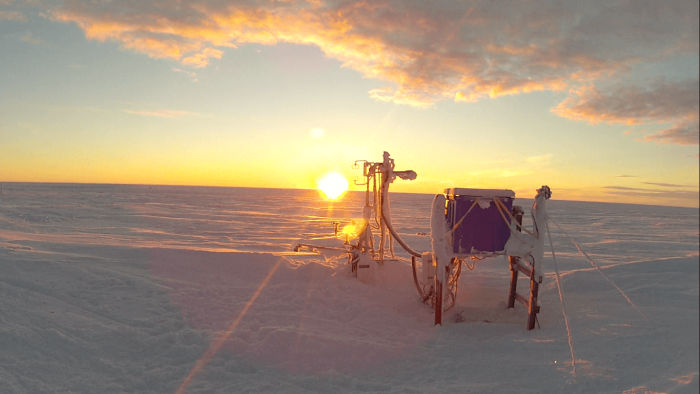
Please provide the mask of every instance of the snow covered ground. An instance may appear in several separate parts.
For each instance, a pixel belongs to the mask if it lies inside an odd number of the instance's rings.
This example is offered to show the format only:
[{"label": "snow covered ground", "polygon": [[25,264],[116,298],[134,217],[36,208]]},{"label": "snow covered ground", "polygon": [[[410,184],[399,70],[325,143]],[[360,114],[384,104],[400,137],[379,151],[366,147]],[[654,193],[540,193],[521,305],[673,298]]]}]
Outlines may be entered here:
[{"label": "snow covered ground", "polygon": [[[573,339],[577,375],[573,375],[572,360],[550,253],[545,260],[547,276],[540,292],[540,329],[525,331],[526,308],[505,309],[510,272],[502,258],[480,261],[475,270],[462,272],[458,301],[441,328],[432,326],[432,309],[420,303],[412,281],[410,266],[402,262],[386,265],[370,285],[348,277],[345,259],[285,255],[300,239],[327,242],[336,220],[344,224],[360,215],[362,195],[352,194],[337,203],[323,201],[313,191],[96,185],[4,184],[0,198],[0,393],[485,393],[697,393],[699,364],[698,209],[556,201],[556,189],[549,207],[550,217],[564,229],[639,308],[644,317],[597,271],[556,226],[550,226]],[[430,195],[392,194],[394,226],[414,249],[428,250]],[[527,208],[534,194],[518,201]]]}]

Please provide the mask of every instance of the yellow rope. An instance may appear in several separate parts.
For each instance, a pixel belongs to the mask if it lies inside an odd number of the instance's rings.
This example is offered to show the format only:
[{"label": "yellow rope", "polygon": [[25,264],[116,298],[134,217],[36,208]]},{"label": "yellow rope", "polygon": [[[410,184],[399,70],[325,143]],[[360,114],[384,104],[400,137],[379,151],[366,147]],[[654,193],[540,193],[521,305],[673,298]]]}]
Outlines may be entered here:
[{"label": "yellow rope", "polygon": [[[507,225],[513,235],[524,244],[529,244],[522,239],[518,233],[514,231],[511,225],[506,218],[504,213],[503,212],[503,208],[497,203],[495,204],[504,221]],[[497,197],[496,199],[495,197],[495,201],[498,201]]]},{"label": "yellow rope", "polygon": [[476,199],[472,204],[468,210],[463,216],[454,226],[449,232],[448,234],[453,234],[456,230],[461,224],[466,217],[472,210],[478,202],[480,199],[481,198],[476,198]]},{"label": "yellow rope", "polygon": [[[512,220],[517,222],[517,221],[507,209],[506,205],[496,197],[494,197],[494,201],[498,207],[499,203],[501,205],[500,206],[508,215]],[[521,225],[519,225],[523,231],[533,236],[534,237],[533,233],[529,231]]]}]

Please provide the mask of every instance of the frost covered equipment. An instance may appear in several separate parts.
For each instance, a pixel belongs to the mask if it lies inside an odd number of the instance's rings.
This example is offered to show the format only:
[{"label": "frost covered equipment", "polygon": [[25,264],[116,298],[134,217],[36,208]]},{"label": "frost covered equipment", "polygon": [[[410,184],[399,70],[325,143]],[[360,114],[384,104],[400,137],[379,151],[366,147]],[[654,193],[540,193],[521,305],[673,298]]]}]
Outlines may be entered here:
[{"label": "frost covered equipment", "polygon": [[[431,232],[432,258],[424,256],[423,274],[424,282],[429,283],[428,278],[433,279],[433,285],[425,292],[419,291],[424,298],[427,293],[435,310],[435,325],[442,324],[442,313],[455,305],[462,262],[470,269],[474,269],[474,262],[485,258],[499,255],[508,256],[511,274],[508,307],[513,308],[516,300],[528,307],[527,330],[533,329],[540,309],[537,301],[539,285],[543,276],[536,276],[543,258],[543,237],[538,226],[544,226],[546,214],[546,200],[550,198],[551,192],[547,186],[543,186],[538,192],[532,210],[533,227],[531,232],[522,227],[522,208],[513,205],[514,193],[509,190],[467,189],[446,189],[444,194],[437,194],[433,201],[431,224]],[[518,275],[521,271],[530,277],[530,290],[529,297],[522,296],[516,292]],[[470,267],[468,260],[473,262]]]},{"label": "frost covered equipment", "polygon": [[455,229],[452,242],[454,253],[463,256],[493,254],[503,254],[505,245],[511,235],[510,228],[503,220],[496,205],[493,201],[493,197],[498,197],[510,213],[512,210],[515,193],[509,190],[467,189],[453,188],[445,190],[447,201],[446,213],[448,226]]},{"label": "frost covered equipment", "polygon": [[[539,189],[532,208],[532,231],[525,230],[522,225],[523,209],[513,204],[515,193],[510,190],[451,188],[433,198],[431,221],[431,251],[420,253],[408,246],[392,225],[388,186],[397,178],[408,180],[416,180],[416,174],[413,170],[396,171],[394,162],[388,152],[384,152],[382,162],[356,161],[354,168],[359,169],[362,163],[363,181],[355,184],[366,186],[362,223],[353,222],[353,226],[361,229],[351,238],[346,234],[343,247],[327,247],[308,244],[297,244],[293,250],[298,253],[304,249],[317,253],[321,250],[336,250],[347,254],[351,273],[360,280],[371,279],[372,273],[387,261],[398,260],[394,252],[394,240],[411,256],[411,264],[415,286],[423,302],[432,306],[435,311],[435,324],[442,324],[442,313],[455,305],[460,274],[463,263],[470,270],[474,269],[476,261],[489,257],[507,256],[511,273],[508,307],[513,308],[516,300],[528,306],[528,331],[534,328],[539,307],[537,303],[538,288],[543,276],[536,276],[543,258],[543,235],[539,231],[545,227],[545,201],[552,195],[547,185]],[[530,293],[528,298],[515,293],[519,272],[528,275],[530,279]],[[417,271],[418,258],[422,261],[423,272],[420,281]],[[339,223],[335,221],[335,231],[337,236]]]},{"label": "frost covered equipment", "polygon": [[389,186],[398,178],[405,180],[415,180],[417,176],[416,172],[412,170],[395,171],[395,163],[388,152],[384,152],[382,162],[371,162],[364,160],[357,160],[353,168],[358,169],[362,166],[363,181],[354,183],[358,185],[366,186],[362,220],[358,227],[362,229],[357,235],[354,243],[349,242],[348,236],[343,248],[333,248],[316,246],[308,244],[297,244],[294,250],[298,252],[304,249],[316,252],[322,249],[342,250],[348,254],[351,270],[354,276],[362,280],[369,277],[374,269],[388,261],[396,260],[394,245],[394,240],[412,256],[414,267],[416,257],[423,256],[409,247],[401,238],[392,226],[389,193]]}]

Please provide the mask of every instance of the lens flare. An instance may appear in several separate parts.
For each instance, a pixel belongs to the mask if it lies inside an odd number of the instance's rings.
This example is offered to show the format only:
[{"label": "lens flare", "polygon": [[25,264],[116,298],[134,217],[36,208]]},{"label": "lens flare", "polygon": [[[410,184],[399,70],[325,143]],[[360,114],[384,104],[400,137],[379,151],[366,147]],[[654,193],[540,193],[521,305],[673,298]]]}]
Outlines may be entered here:
[{"label": "lens flare", "polygon": [[354,239],[360,236],[360,235],[364,230],[367,224],[367,221],[361,219],[359,220],[352,220],[350,224],[347,225],[342,228],[342,235],[347,239]]},{"label": "lens flare", "polygon": [[348,188],[349,185],[347,180],[341,175],[337,173],[331,173],[321,179],[318,183],[318,188],[325,194],[327,198],[331,199],[335,199],[342,195]]}]

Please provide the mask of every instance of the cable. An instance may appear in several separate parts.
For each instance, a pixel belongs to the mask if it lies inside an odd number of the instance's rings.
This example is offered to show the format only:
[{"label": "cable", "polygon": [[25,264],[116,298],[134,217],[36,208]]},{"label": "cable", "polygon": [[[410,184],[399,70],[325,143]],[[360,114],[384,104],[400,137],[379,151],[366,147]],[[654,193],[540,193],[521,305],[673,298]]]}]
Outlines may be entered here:
[{"label": "cable", "polygon": [[412,256],[411,262],[412,266],[413,276],[415,285],[421,298],[424,303],[428,299],[428,295],[425,294],[420,286],[417,276],[416,269],[416,256]]},{"label": "cable", "polygon": [[616,285],[614,281],[608,277],[596,263],[585,253],[577,242],[570,236],[555,222],[547,215],[547,219],[556,225],[574,244],[577,248],[580,253],[586,257],[589,261],[608,282],[617,289],[620,294],[624,297],[631,306],[635,308],[642,317],[647,321],[650,321],[644,314],[631,300],[624,292],[620,287]]},{"label": "cable", "polygon": [[388,222],[387,222],[383,212],[382,211],[381,215],[387,228],[394,239],[395,240],[410,254],[416,257],[422,257],[422,254],[419,253],[414,250],[408,246]]},{"label": "cable", "polygon": [[558,287],[559,296],[562,307],[562,311],[565,321],[569,345],[572,358],[573,374],[575,378],[577,377],[576,368],[575,357],[572,337],[564,300],[563,292],[560,280],[560,276],[555,255],[553,245],[551,238],[551,234],[548,227],[547,220],[545,220],[546,227],[550,243],[555,270],[557,287]]},{"label": "cable", "polygon": [[[443,311],[446,311],[452,308],[456,304],[456,300],[458,288],[458,284],[461,272],[461,261],[458,259],[453,259],[450,264],[449,269],[446,280],[446,292],[449,298],[451,298],[452,302],[449,306],[443,307]],[[443,304],[447,306],[447,303]]]},{"label": "cable", "polygon": [[[472,259],[473,263],[470,267],[466,260],[462,260],[462,261],[466,267],[470,270],[474,270],[476,263],[477,259],[475,258],[476,259]],[[471,257],[475,257],[477,256],[473,256]]]}]

